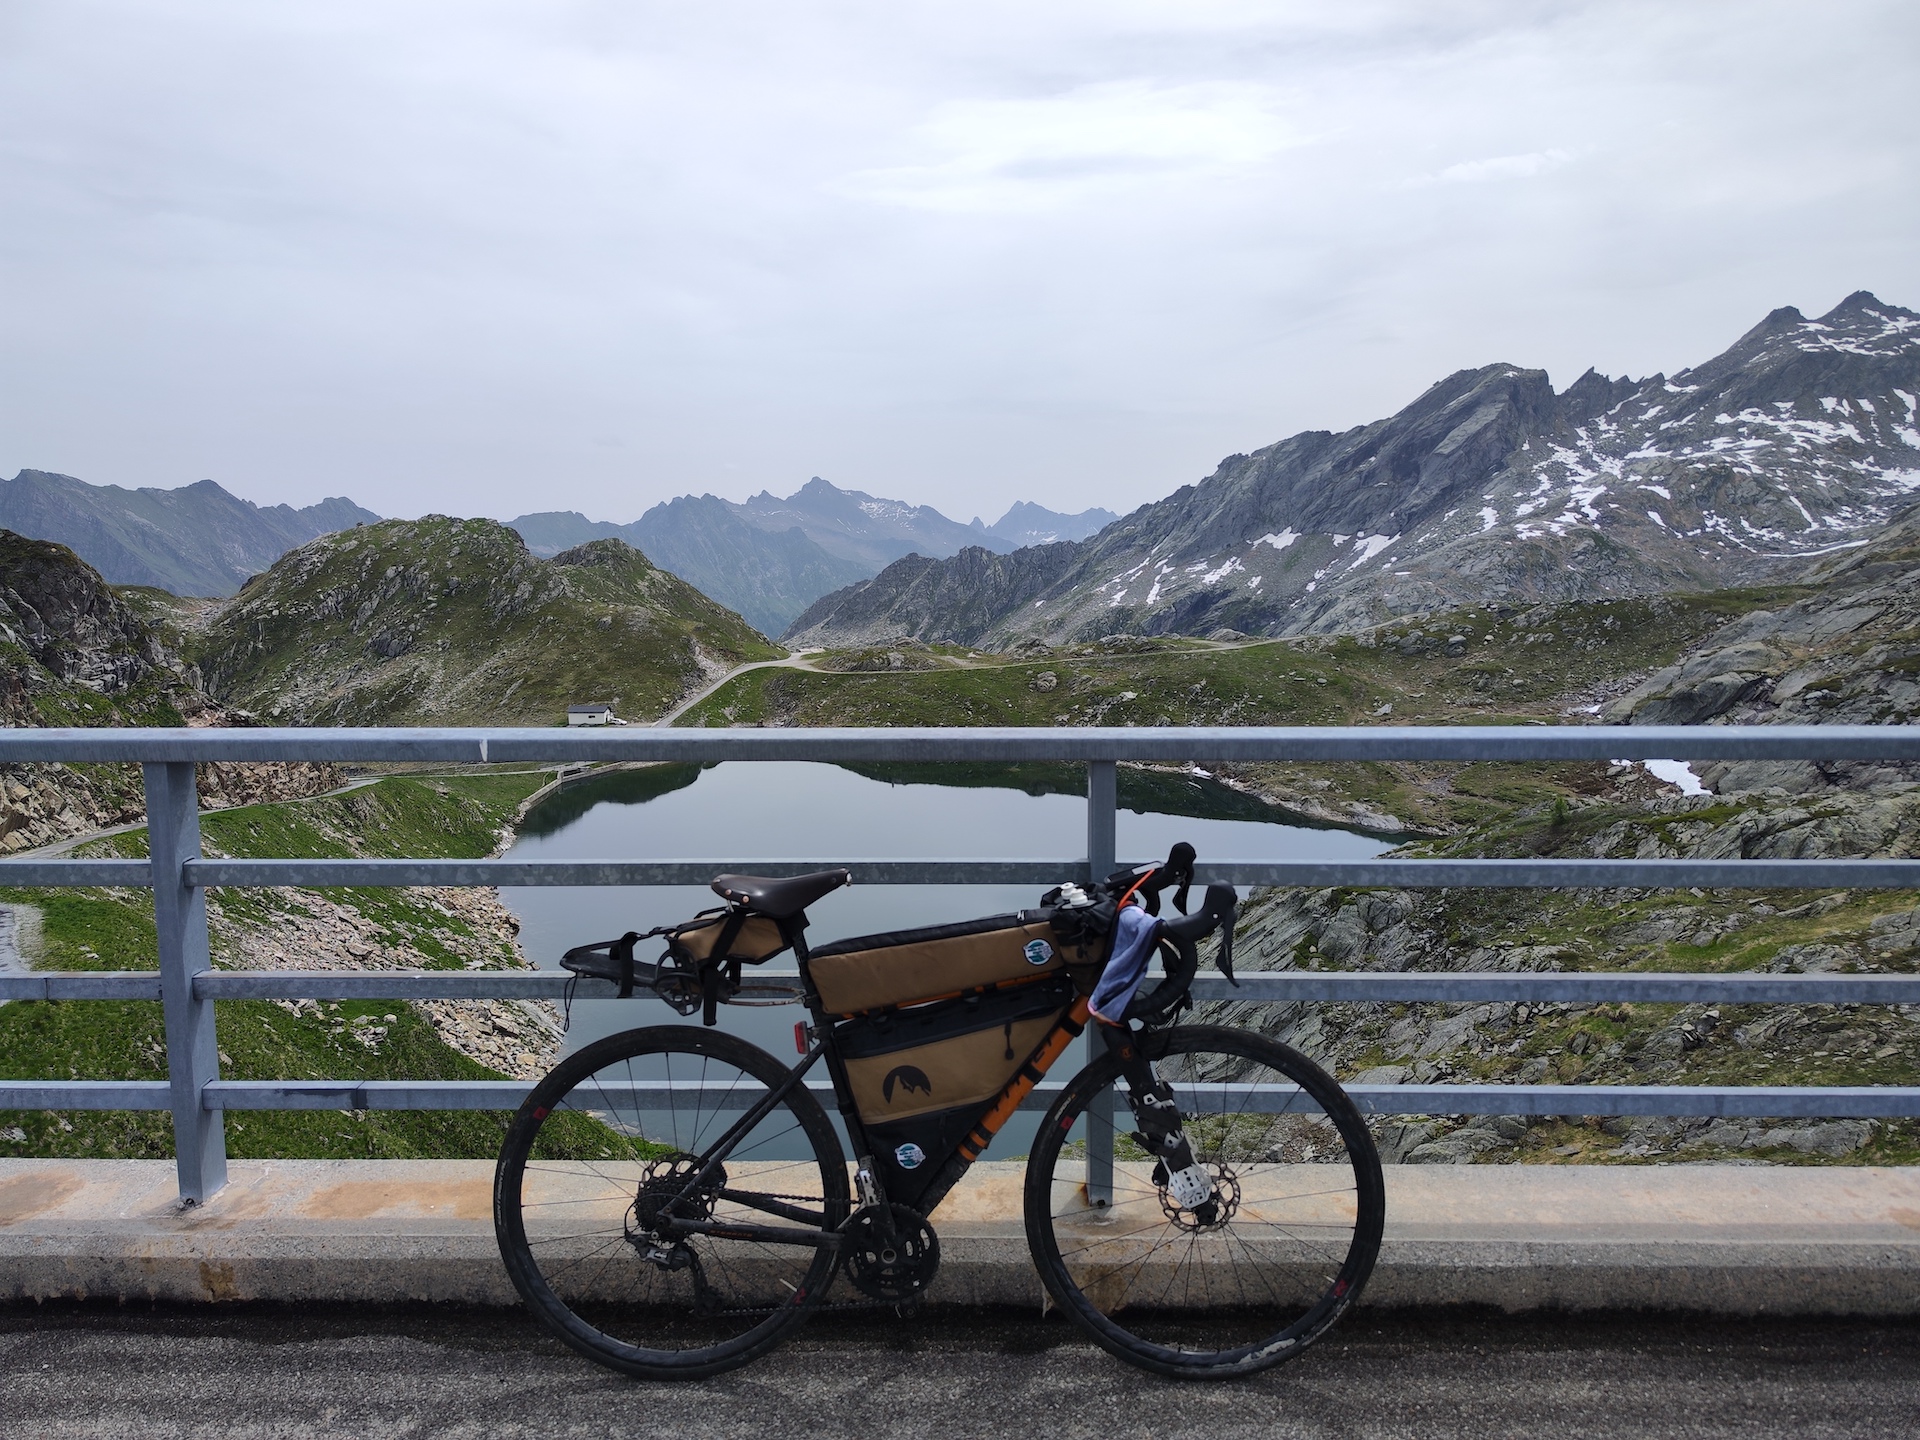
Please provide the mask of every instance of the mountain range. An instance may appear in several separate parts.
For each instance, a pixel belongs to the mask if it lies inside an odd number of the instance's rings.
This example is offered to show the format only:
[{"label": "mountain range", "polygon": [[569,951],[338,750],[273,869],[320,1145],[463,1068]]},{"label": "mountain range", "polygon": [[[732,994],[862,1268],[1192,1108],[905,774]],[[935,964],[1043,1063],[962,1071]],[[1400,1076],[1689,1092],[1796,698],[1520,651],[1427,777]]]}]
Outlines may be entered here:
[{"label": "mountain range", "polygon": [[183,596],[225,596],[234,594],[247,577],[268,567],[284,553],[323,534],[381,518],[349,500],[336,497],[299,509],[282,504],[263,508],[233,495],[211,479],[174,489],[99,486],[51,472],[23,469],[10,481],[0,480],[0,528],[69,546],[112,584],[153,586]]},{"label": "mountain range", "polygon": [[712,495],[681,496],[650,508],[639,520],[623,525],[591,520],[575,511],[525,514],[509,522],[536,555],[550,556],[591,539],[617,538],[645,552],[652,560],[739,613],[768,635],[778,635],[817,597],[870,577],[905,555],[948,558],[971,546],[1006,552],[1045,538],[1082,538],[1116,518],[1099,508],[1068,516],[1025,501],[1017,504],[992,526],[958,523],[935,509],[839,488],[816,476],[784,500],[765,491],[737,504]]},{"label": "mountain range", "polygon": [[[1021,501],[994,525],[958,523],[934,509],[838,488],[817,477],[785,500],[764,491],[741,504],[708,495],[682,496],[655,506],[630,525],[592,520],[577,512],[538,512],[511,521],[534,556],[548,558],[595,539],[618,539],[641,550],[660,566],[742,614],[765,634],[776,635],[818,597],[874,575],[891,562],[913,552],[941,559],[972,545],[1003,552],[1047,540],[1084,538],[1116,518],[1100,508],[1069,516]],[[327,533],[378,522],[380,515],[337,496],[303,508],[253,505],[208,479],[172,490],[97,485],[52,472],[24,469],[11,481],[0,480],[0,528],[67,545],[112,584],[155,587],[182,596],[226,597],[289,551]]]},{"label": "mountain range", "polygon": [[[1312,430],[1222,462],[1211,477],[1119,518],[1099,509],[1068,516],[1022,501],[992,525],[838,487],[816,477],[784,499],[764,491],[738,504],[712,495],[676,497],[625,525],[544,511],[510,521],[533,558],[550,558],[594,540],[621,540],[767,633],[801,646],[867,646],[903,637],[995,648],[1117,635],[1333,632],[1484,600],[1570,601],[1765,583],[1811,558],[1860,546],[1920,493],[1920,316],[1860,291],[1815,320],[1790,307],[1775,310],[1720,356],[1670,377],[1610,378],[1591,370],[1558,392],[1543,371],[1499,363],[1446,376],[1394,416],[1341,433]],[[26,470],[0,485],[0,527],[69,545],[111,582],[203,596],[227,596],[292,548],[379,517],[343,497],[302,508],[252,505],[209,480],[174,490],[97,486],[51,472]]]},{"label": "mountain range", "polygon": [[1775,310],[1719,357],[1673,376],[1610,379],[1591,370],[1557,394],[1543,371],[1499,363],[1447,376],[1394,416],[1341,433],[1306,431],[1252,454],[1228,456],[1209,479],[1134,511],[1091,537],[997,553],[983,544],[946,559],[912,556],[813,604],[785,634],[791,645],[852,647],[902,637],[994,647],[1118,634],[1292,633],[1348,629],[1477,600],[1565,601],[1759,583],[1818,555],[1863,545],[1920,492],[1920,316],[1859,291],[1813,321],[1791,307]]}]

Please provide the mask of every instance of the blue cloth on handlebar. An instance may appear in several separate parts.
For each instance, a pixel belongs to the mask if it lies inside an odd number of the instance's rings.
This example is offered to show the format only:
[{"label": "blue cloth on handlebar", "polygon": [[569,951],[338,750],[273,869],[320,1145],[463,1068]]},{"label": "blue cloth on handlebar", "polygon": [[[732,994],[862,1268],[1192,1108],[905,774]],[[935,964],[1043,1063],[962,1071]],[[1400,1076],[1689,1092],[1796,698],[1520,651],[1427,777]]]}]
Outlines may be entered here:
[{"label": "blue cloth on handlebar", "polygon": [[1115,938],[1110,958],[1090,999],[1090,1009],[1095,1016],[1110,1023],[1119,1024],[1143,980],[1159,934],[1161,921],[1138,905],[1128,905],[1120,910],[1115,920]]}]

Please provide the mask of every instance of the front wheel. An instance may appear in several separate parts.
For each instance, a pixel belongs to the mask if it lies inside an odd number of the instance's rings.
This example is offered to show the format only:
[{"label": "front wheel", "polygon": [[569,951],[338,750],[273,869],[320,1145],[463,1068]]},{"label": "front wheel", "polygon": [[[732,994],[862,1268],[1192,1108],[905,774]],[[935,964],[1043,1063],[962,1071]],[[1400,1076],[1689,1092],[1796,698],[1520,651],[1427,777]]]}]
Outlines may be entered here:
[{"label": "front wheel", "polygon": [[732,1368],[766,1351],[815,1306],[833,1277],[837,1250],[804,1242],[805,1235],[838,1230],[849,1214],[849,1185],[843,1151],[825,1111],[803,1086],[794,1086],[759,1124],[725,1144],[722,1139],[790,1073],[774,1057],[734,1036],[693,1027],[665,1026],[628,1031],[598,1042],[561,1062],[531,1093],[511,1124],[496,1171],[495,1222],[501,1253],[514,1284],[537,1317],[566,1343],[602,1364],[648,1378],[693,1378]]},{"label": "front wheel", "polygon": [[[1073,1078],[1043,1121],[1030,1156],[1025,1195],[1025,1225],[1036,1266],[1054,1301],[1108,1351],[1143,1368],[1185,1379],[1249,1374],[1294,1356],[1327,1331],[1358,1296],[1374,1265],[1385,1216],[1379,1158],[1360,1115],[1334,1080],[1301,1053],[1257,1034],[1215,1026],[1189,1026],[1137,1037],[1159,1080],[1172,1086],[1188,1142],[1211,1192],[1199,1201],[1131,1136],[1136,1129],[1118,1059],[1106,1054]],[[1111,1198],[1089,1193],[1088,1134],[1113,1153]]]}]

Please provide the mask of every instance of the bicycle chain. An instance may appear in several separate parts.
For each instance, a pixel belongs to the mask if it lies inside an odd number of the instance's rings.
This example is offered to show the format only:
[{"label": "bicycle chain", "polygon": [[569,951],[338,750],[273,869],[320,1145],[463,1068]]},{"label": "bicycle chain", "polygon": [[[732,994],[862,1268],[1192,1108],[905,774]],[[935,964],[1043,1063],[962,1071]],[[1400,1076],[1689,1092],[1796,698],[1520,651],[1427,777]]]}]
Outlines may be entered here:
[{"label": "bicycle chain", "polygon": [[[917,1312],[922,1306],[921,1300],[895,1301],[863,1299],[831,1302],[822,1301],[809,1308],[816,1312],[842,1312],[860,1310],[889,1309],[904,1317]],[[720,1317],[729,1316],[771,1315],[785,1306],[762,1306],[758,1307],[733,1307],[706,1312],[712,1316]],[[754,1191],[755,1195],[768,1199],[806,1203],[820,1201],[821,1197],[815,1196]]]}]

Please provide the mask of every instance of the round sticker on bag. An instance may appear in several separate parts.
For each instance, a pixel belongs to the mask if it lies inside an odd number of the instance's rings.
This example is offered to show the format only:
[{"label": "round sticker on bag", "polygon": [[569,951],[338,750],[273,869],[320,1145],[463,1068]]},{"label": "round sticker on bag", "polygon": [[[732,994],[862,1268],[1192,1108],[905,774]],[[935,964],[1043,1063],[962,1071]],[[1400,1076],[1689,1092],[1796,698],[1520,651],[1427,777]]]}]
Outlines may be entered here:
[{"label": "round sticker on bag", "polygon": [[916,1144],[907,1141],[896,1148],[895,1157],[901,1168],[909,1170],[917,1168],[924,1163],[926,1156],[924,1150]]},{"label": "round sticker on bag", "polygon": [[1025,960],[1032,966],[1044,966],[1050,962],[1055,952],[1048,942],[1043,939],[1034,939],[1026,944],[1024,948]]}]

